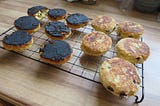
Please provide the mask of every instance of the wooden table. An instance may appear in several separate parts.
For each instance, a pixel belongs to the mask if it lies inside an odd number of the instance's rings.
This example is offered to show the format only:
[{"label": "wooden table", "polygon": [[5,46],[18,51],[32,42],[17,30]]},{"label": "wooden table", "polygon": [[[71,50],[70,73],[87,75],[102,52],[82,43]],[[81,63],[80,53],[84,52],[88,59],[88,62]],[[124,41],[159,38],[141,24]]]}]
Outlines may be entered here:
[{"label": "wooden table", "polygon": [[[133,98],[126,100],[122,100],[116,97],[109,93],[104,89],[102,85],[95,83],[73,75],[64,72],[51,67],[32,60],[7,51],[0,49],[0,98],[7,101],[17,105],[22,105],[45,106],[108,106],[116,106],[118,105],[123,106],[136,105]],[[114,2],[111,0],[101,0],[95,5],[87,5],[76,3],[68,3],[64,0],[8,0],[0,0],[0,32],[3,32],[13,25],[14,20],[21,16],[26,15],[26,12],[29,7],[37,5],[43,5],[49,8],[63,8],[72,13],[77,12],[83,13],[92,18],[98,15],[109,15],[113,17],[118,21],[129,20],[138,22],[145,26],[145,32],[143,36],[145,42],[149,45],[151,52],[149,59],[144,63],[145,67],[144,73],[145,79],[145,97],[143,102],[138,105],[145,106],[158,106],[160,103],[160,73],[159,71],[160,67],[159,62],[160,64],[160,42],[160,23],[156,22],[156,15],[143,14],[135,11],[127,13],[127,16],[122,13],[118,8],[118,3]]]}]

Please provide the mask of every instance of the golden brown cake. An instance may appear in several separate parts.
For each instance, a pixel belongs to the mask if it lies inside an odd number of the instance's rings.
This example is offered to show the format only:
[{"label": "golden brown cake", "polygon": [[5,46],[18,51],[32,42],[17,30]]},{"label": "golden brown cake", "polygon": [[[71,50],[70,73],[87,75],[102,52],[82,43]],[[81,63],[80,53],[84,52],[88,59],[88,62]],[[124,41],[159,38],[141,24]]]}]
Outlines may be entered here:
[{"label": "golden brown cake", "polygon": [[116,26],[116,22],[115,21],[112,17],[106,16],[98,16],[94,18],[91,23],[92,26],[95,30],[105,32],[103,33],[109,34],[113,32]]},{"label": "golden brown cake", "polygon": [[135,22],[125,21],[124,22],[120,22],[117,27],[117,34],[122,38],[129,38],[127,37],[132,38],[140,39],[142,34],[144,33],[144,29],[143,26]]},{"label": "golden brown cake", "polygon": [[49,43],[45,44],[44,45],[40,50],[40,52],[39,50],[41,60],[47,63],[52,64],[63,64],[67,62],[72,56],[73,51],[69,44],[67,42],[60,40],[52,40],[54,41],[49,41]]},{"label": "golden brown cake", "polygon": [[89,21],[88,17],[83,14],[77,13],[69,15],[66,19],[67,25],[71,28],[75,29],[83,27],[87,25]]},{"label": "golden brown cake", "polygon": [[150,54],[150,50],[148,46],[143,42],[139,41],[138,39],[130,38],[123,38],[125,39],[121,39],[116,45],[116,48],[117,56],[125,59],[129,61],[134,64],[142,63],[148,58]]},{"label": "golden brown cake", "polygon": [[108,60],[105,60],[102,64],[100,68],[100,72],[99,73],[101,82],[106,89],[113,94],[117,96],[123,97],[128,96],[133,96],[137,93],[139,86],[141,82],[141,80],[137,69],[134,65],[129,62],[125,60],[120,58],[115,57]]},{"label": "golden brown cake", "polygon": [[17,52],[22,51],[23,51],[29,48],[33,43],[33,37],[26,32],[22,31],[18,31],[14,32],[10,35],[8,35],[4,37],[2,43],[3,41],[3,47],[8,50],[19,51]]},{"label": "golden brown cake", "polygon": [[20,30],[27,31],[25,32],[32,33],[38,31],[40,27],[40,23],[39,20],[38,20],[35,18],[31,16],[23,16],[21,17],[16,20],[15,20],[14,24],[17,29]]},{"label": "golden brown cake", "polygon": [[93,32],[84,36],[82,40],[81,48],[84,52],[86,54],[92,56],[99,56],[104,54],[110,49],[112,45],[112,41],[110,37],[105,34],[105,33],[97,31],[93,31]]}]

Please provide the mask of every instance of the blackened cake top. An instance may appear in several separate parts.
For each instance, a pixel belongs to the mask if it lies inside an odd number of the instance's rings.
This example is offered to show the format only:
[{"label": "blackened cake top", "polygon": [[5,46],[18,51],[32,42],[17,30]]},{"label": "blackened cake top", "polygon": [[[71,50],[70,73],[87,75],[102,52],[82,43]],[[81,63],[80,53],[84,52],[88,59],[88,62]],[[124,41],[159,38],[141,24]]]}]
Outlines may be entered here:
[{"label": "blackened cake top", "polygon": [[87,16],[83,15],[84,14],[74,13],[76,14],[71,14],[71,15],[67,17],[66,21],[71,24],[74,25],[78,24],[82,24],[88,22],[88,20],[89,20]]},{"label": "blackened cake top", "polygon": [[14,32],[10,35],[5,36],[3,40],[3,42],[9,45],[15,45],[16,46],[25,44],[29,42],[32,38],[32,36],[26,32],[24,31],[19,31],[21,30],[17,31]]},{"label": "blackened cake top", "polygon": [[62,22],[57,21],[55,22],[51,22],[45,27],[45,31],[52,36],[57,37],[61,37],[65,35],[70,33],[70,28]]},{"label": "blackened cake top", "polygon": [[51,17],[58,17],[66,15],[66,11],[64,9],[60,9],[56,8],[57,9],[51,9],[48,11],[48,15]]},{"label": "blackened cake top", "polygon": [[49,43],[45,44],[43,48],[40,49],[40,52],[42,52],[41,56],[47,59],[53,60],[54,61],[58,61],[56,62],[63,60],[69,56],[71,55],[72,51],[71,47],[70,46],[67,42],[60,40],[55,40],[51,41]]},{"label": "blackened cake top", "polygon": [[47,7],[43,6],[35,6],[30,8],[29,8],[27,12],[28,12],[29,15],[33,15],[40,11],[42,11],[48,9]]},{"label": "blackened cake top", "polygon": [[16,20],[15,21],[14,23],[15,27],[21,30],[31,30],[36,28],[36,26],[37,28],[40,23],[37,19],[31,16],[23,16],[21,17]]}]

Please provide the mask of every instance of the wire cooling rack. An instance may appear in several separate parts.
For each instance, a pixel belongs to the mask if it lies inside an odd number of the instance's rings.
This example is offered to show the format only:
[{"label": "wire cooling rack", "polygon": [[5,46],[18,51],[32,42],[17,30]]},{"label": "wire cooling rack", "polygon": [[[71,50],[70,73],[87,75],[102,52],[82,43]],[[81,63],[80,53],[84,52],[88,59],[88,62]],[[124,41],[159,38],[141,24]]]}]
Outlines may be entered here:
[{"label": "wire cooling rack", "polygon": [[[100,83],[99,78],[99,67],[102,62],[107,59],[109,59],[116,56],[115,47],[116,44],[119,39],[115,32],[109,35],[112,39],[113,44],[112,45],[111,49],[105,54],[103,56],[95,57],[88,56],[83,54],[83,50],[82,52],[80,47],[81,43],[81,40],[84,35],[93,31],[94,30],[89,23],[88,25],[82,28],[76,29],[77,30],[72,30],[72,35],[68,38],[66,40],[71,46],[73,50],[73,55],[71,59],[66,63],[62,65],[55,65],[47,64],[49,65],[50,65],[56,68],[69,73],[83,78],[97,83]],[[45,34],[44,29],[46,24],[48,24],[49,20],[47,19],[45,19],[41,21],[41,26],[40,30],[32,34],[34,41],[33,46],[23,52],[18,52],[10,51],[15,53],[31,59],[42,63],[46,64],[48,63],[46,63],[41,60],[40,59],[39,54],[39,50],[40,48],[44,43],[49,41],[49,39]],[[139,70],[141,77],[142,82],[140,91],[139,92],[136,96],[135,103],[139,103],[143,101],[144,97],[144,76],[143,72],[144,68],[143,69],[143,64],[139,64],[135,66],[139,69]],[[3,32],[0,36],[0,48],[5,49],[2,44],[3,37],[7,35],[9,35],[13,32],[17,30],[16,29],[14,26]]]}]

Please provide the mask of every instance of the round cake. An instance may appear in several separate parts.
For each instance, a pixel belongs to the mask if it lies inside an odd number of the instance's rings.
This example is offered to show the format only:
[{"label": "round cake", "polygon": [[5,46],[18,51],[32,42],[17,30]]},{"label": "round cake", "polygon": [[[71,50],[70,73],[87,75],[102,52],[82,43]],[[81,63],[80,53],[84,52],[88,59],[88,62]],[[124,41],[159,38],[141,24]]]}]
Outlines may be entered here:
[{"label": "round cake", "polygon": [[98,16],[92,20],[91,24],[92,26],[95,30],[105,32],[103,33],[109,34],[113,32],[116,26],[116,22],[115,21],[112,17],[106,16]]},{"label": "round cake", "polygon": [[42,60],[47,63],[52,64],[63,64],[65,63],[71,58],[73,50],[72,49],[68,43],[64,41],[60,40],[52,40],[54,41],[49,41],[49,43],[46,43],[40,50],[40,52],[39,50],[41,60]]},{"label": "round cake", "polygon": [[143,42],[139,41],[138,39],[130,38],[126,38],[122,39],[117,43],[115,49],[116,47],[117,56],[127,60],[134,64],[138,64],[142,63],[148,58],[150,54],[150,50],[148,46]]},{"label": "round cake", "polygon": [[70,34],[71,36],[71,31],[69,27],[62,22],[57,21],[55,22],[50,22],[45,28],[46,35],[50,38],[56,40],[62,40],[67,38],[67,36],[68,38]]},{"label": "round cake", "polygon": [[10,35],[8,35],[4,37],[2,43],[3,41],[3,47],[8,50],[18,51],[22,51],[30,47],[33,43],[33,37],[31,35],[24,31],[18,31],[14,32]]},{"label": "round cake", "polygon": [[72,14],[70,15],[66,18],[67,24],[69,27],[74,29],[86,26],[88,24],[89,20],[89,18],[88,17],[84,15],[79,13],[74,13],[76,14]]},{"label": "round cake", "polygon": [[120,22],[117,26],[117,34],[122,38],[133,38],[140,39],[142,34],[144,33],[144,29],[143,26],[135,22],[125,21],[124,22]]},{"label": "round cake", "polygon": [[92,33],[85,35],[82,39],[82,41],[81,48],[84,53],[91,56],[100,56],[104,54],[111,48],[112,44],[112,39],[104,33],[102,32],[97,31],[93,31]]},{"label": "round cake", "polygon": [[35,18],[31,16],[24,16],[22,17],[21,17],[16,20],[15,20],[14,24],[17,29],[20,30],[27,31],[25,32],[32,33],[38,31],[40,27],[40,23],[39,20],[38,20]]},{"label": "round cake", "polygon": [[27,12],[29,16],[32,16],[38,19],[39,20],[41,20],[46,17],[48,12],[48,8],[44,6],[34,6],[30,8],[29,8]]},{"label": "round cake", "polygon": [[100,68],[100,72],[99,73],[101,82],[106,89],[113,94],[117,96],[123,97],[128,96],[134,96],[137,92],[140,85],[141,81],[137,68],[131,63],[125,60],[120,58],[115,57],[108,60],[105,60],[102,64]]},{"label": "round cake", "polygon": [[48,12],[48,17],[51,21],[55,21],[64,19],[65,18],[67,14],[66,10],[57,8],[55,9],[50,9]]}]

